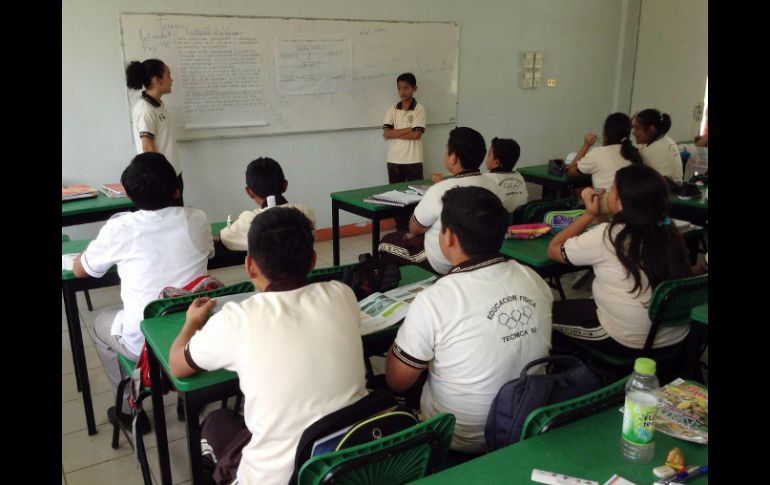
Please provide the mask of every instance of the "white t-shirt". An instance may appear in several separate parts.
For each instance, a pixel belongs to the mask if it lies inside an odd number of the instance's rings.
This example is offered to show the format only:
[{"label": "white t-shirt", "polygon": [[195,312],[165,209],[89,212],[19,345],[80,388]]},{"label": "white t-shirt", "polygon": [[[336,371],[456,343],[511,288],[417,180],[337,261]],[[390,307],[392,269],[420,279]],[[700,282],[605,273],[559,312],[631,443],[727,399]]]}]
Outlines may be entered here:
[{"label": "white t-shirt", "polygon": [[116,263],[121,281],[121,297],[124,307],[116,316],[111,329],[111,335],[121,335],[127,348],[136,355],[140,354],[144,341],[140,328],[145,306],[150,302],[157,299],[161,290],[167,286],[182,287],[197,277],[207,274],[207,259],[214,255],[214,249],[211,228],[205,214],[201,210],[187,207],[169,207],[153,211],[142,210],[115,214],[103,226],[96,239],[89,244],[81,259],[84,270],[93,277],[101,277]]},{"label": "white t-shirt", "polygon": [[552,292],[544,280],[531,269],[516,262],[499,257],[445,276],[419,294],[412,303],[395,340],[394,355],[411,366],[428,369],[429,375],[422,392],[421,411],[428,418],[444,411],[455,415],[456,422],[451,449],[467,452],[486,452],[484,428],[491,403],[501,386],[519,375],[524,365],[548,354],[551,342]]},{"label": "white t-shirt", "polygon": [[528,193],[525,181],[519,172],[492,172],[483,174],[482,176],[491,180],[491,186],[495,188],[493,191],[500,199],[503,205],[508,212],[512,212],[518,207],[526,203],[528,198]]},{"label": "white t-shirt", "polygon": [[135,143],[138,155],[143,153],[141,134],[148,133],[152,135],[157,153],[163,154],[173,167],[178,176],[182,171],[178,153],[178,147],[173,132],[173,128],[169,121],[169,116],[162,101],[160,102],[144,94],[135,104],[132,113],[132,117]]},{"label": "white t-shirt", "polygon": [[[397,109],[401,104],[400,102],[396,105],[389,108],[383,121],[383,127],[388,127],[394,129],[412,128],[413,130],[424,131],[426,124],[426,115],[424,106],[417,102],[414,98],[412,104],[407,110]],[[423,163],[423,148],[421,140],[390,139],[386,161],[391,163],[402,164]]]},{"label": "white t-shirt", "polygon": [[[564,250],[570,263],[578,266],[589,265],[593,267],[595,278],[592,285],[592,292],[597,308],[597,316],[601,325],[614,340],[629,348],[643,349],[651,324],[648,313],[648,306],[653,292],[648,288],[640,294],[628,292],[634,287],[633,278],[626,275],[626,271],[617,256],[607,233],[610,223],[602,223],[575,237],[568,239],[564,244]],[[682,327],[660,327],[653,344],[654,348],[672,345],[684,339],[690,330],[688,326]],[[623,228],[620,224],[615,227],[613,237]],[[647,285],[646,276],[642,273],[642,284]]]},{"label": "white t-shirt", "polygon": [[[223,228],[220,232],[220,237],[221,241],[225,247],[233,251],[248,251],[248,233],[251,223],[255,216],[269,208],[256,208],[258,209],[242,211],[237,220],[228,227]],[[315,228],[315,218],[313,210],[303,204],[299,203],[295,204],[291,203],[287,203],[277,207],[295,208],[301,211],[310,221],[313,228]]]},{"label": "white t-shirt", "polygon": [[620,169],[631,164],[631,162],[621,156],[621,144],[615,144],[613,145],[596,147],[587,152],[585,156],[577,162],[577,167],[583,174],[591,174],[592,182],[593,187],[609,190],[614,181],[615,172]]},{"label": "white t-shirt", "polygon": [[477,186],[485,188],[496,194],[496,186],[491,178],[484,177],[478,172],[471,172],[443,180],[431,186],[426,192],[415,208],[413,215],[419,224],[429,228],[424,237],[424,245],[427,258],[434,270],[441,274],[446,274],[453,265],[444,257],[439,246],[438,238],[441,227],[440,215],[443,206],[441,199],[446,191],[458,186]]},{"label": "white t-shirt", "polygon": [[212,370],[223,368],[237,372],[245,399],[244,416],[246,425],[253,436],[243,451],[238,473],[239,481],[244,484],[286,483],[292,474],[296,449],[302,432],[316,420],[356,401],[366,395],[362,343],[359,326],[359,308],[352,290],[342,283],[334,281],[310,284],[295,290],[260,293],[240,303],[228,303],[189,341],[189,355],[195,364],[203,369]]},{"label": "white t-shirt", "polygon": [[649,145],[639,145],[639,149],[643,162],[655,169],[664,176],[670,177],[673,181],[679,184],[683,183],[683,166],[679,149],[675,141],[665,135]]}]

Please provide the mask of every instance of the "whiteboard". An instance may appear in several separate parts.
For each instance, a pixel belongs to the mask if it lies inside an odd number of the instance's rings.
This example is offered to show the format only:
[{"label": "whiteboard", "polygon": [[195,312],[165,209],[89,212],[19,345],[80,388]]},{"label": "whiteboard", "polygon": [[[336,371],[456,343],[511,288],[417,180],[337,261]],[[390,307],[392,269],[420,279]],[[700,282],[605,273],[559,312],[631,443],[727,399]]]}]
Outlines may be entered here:
[{"label": "whiteboard", "polygon": [[[399,22],[220,16],[121,13],[120,18],[124,63],[156,57],[169,66],[173,81],[172,92],[163,96],[178,140],[340,130],[381,126],[387,109],[399,101],[396,88],[396,77],[403,72],[412,72],[417,79],[416,99],[425,106],[428,124],[455,123],[457,112],[459,45],[459,27],[456,23]],[[127,90],[130,108],[137,101],[141,91]]]}]

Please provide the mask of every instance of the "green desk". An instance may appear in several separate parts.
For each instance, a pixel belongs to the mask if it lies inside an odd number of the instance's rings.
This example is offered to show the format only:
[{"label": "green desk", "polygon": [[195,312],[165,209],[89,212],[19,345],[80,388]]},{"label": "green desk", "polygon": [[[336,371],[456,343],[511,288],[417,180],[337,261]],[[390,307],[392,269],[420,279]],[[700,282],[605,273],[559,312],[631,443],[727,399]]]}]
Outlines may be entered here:
[{"label": "green desk", "polygon": [[[675,446],[682,450],[687,464],[699,465],[708,464],[708,447],[674,438],[661,433],[656,433],[656,445],[654,458],[650,464],[630,464],[621,457],[620,448],[621,430],[623,415],[614,407],[531,438],[414,482],[421,484],[461,484],[465,485],[480,484],[525,484],[534,483],[529,479],[533,468],[596,481],[603,485],[614,473],[639,485],[652,483],[656,478],[652,473],[652,468],[663,464],[669,450]],[[708,475],[692,480],[694,485],[708,484]]]},{"label": "green desk", "polygon": [[708,326],[708,303],[707,303],[694,308],[691,313],[691,318],[692,320],[703,324]]},{"label": "green desk", "polygon": [[[140,325],[147,342],[152,386],[152,403],[159,462],[161,471],[161,484],[168,485],[172,483],[163,399],[162,393],[159,388],[161,372],[170,379],[183,398],[185,408],[187,445],[190,461],[192,481],[195,484],[207,483],[204,478],[205,473],[201,467],[200,426],[198,419],[201,410],[205,405],[237,394],[239,390],[237,374],[224,370],[200,373],[184,378],[176,378],[171,375],[168,358],[171,345],[183,326],[186,312],[180,312],[164,316],[146,319]],[[400,268],[401,274],[400,285],[407,285],[431,277],[432,273],[416,266],[404,266]],[[382,335],[382,331],[362,337],[365,346],[372,336]]]},{"label": "green desk", "polygon": [[119,212],[138,210],[129,198],[110,198],[99,191],[96,198],[82,199],[62,202],[62,227],[100,221],[109,219],[113,215]]},{"label": "green desk", "polygon": [[331,193],[332,205],[333,253],[333,265],[340,265],[339,249],[339,209],[343,210],[372,220],[372,255],[377,256],[380,234],[379,220],[388,218],[411,214],[414,209],[413,205],[402,207],[378,204],[371,204],[363,201],[366,197],[391,190],[406,190],[409,185],[420,184],[431,185],[432,181],[427,179],[357,189]]},{"label": "green desk", "polygon": [[555,176],[548,173],[548,164],[532,166],[522,167],[516,167],[516,171],[522,175],[525,181],[537,184],[543,186],[544,190],[543,199],[546,199],[546,189],[552,189],[555,193],[555,198],[560,198],[569,197],[571,188],[585,186],[592,186],[591,175],[581,175],[573,177],[566,174],[566,169],[564,175],[560,176]]},{"label": "green desk", "polygon": [[[681,199],[677,196],[672,194],[669,200],[671,205],[670,210],[670,217],[687,221],[700,226],[705,226],[708,218],[708,199],[702,197],[695,199]],[[704,190],[706,187],[702,187]]]}]

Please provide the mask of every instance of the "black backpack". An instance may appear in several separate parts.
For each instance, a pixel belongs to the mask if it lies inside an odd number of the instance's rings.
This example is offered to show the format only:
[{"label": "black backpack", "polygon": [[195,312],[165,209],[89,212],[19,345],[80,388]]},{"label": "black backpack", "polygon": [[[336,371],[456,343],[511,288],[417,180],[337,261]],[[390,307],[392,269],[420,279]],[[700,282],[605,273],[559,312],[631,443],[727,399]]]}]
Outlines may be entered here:
[{"label": "black backpack", "polygon": [[360,301],[375,292],[384,292],[397,287],[400,280],[400,272],[397,264],[389,260],[378,258],[374,258],[368,253],[359,255],[359,264],[345,271],[342,278],[343,282],[352,288],[356,297]]},{"label": "black backpack", "polygon": [[[546,405],[568,400],[602,388],[602,382],[595,373],[576,357],[554,355],[534,360],[526,365],[522,370],[519,378],[511,380],[502,386],[492,402],[485,427],[485,438],[488,451],[496,450],[519,441],[527,417],[533,410]],[[528,370],[539,364],[557,363],[568,368],[555,374],[535,375],[527,375]]]}]

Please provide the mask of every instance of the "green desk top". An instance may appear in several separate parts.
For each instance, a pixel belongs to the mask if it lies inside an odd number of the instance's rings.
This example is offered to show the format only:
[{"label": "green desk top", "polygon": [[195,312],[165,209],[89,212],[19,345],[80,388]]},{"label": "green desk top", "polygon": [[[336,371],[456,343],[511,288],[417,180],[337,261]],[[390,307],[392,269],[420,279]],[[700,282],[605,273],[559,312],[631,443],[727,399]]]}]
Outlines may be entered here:
[{"label": "green desk top", "polygon": [[554,236],[550,234],[538,238],[530,239],[508,239],[503,242],[500,251],[504,256],[509,257],[517,261],[533,267],[543,267],[553,265],[561,265],[561,263],[552,260],[548,257],[547,252],[548,245]]},{"label": "green desk top", "polygon": [[392,190],[406,190],[409,185],[432,185],[431,179],[424,179],[385,185],[355,189],[346,191],[334,192],[330,194],[332,199],[340,201],[375,212],[381,210],[392,209],[393,206],[378,204],[373,204],[362,202],[367,197]]},{"label": "green desk top", "polygon": [[[639,485],[652,483],[656,479],[651,470],[663,464],[669,450],[674,447],[680,447],[688,465],[703,465],[708,463],[708,447],[670,437],[662,433],[656,433],[654,458],[650,464],[630,464],[621,457],[620,448],[621,429],[623,416],[618,406],[542,434],[414,482],[422,484],[530,484],[532,468],[564,474],[577,478],[593,480],[603,485],[614,473]],[[694,485],[708,484],[708,475],[692,480]]]},{"label": "green desk top", "polygon": [[[78,240],[76,241],[66,241],[62,242],[62,255],[69,254],[79,253],[83,252],[91,241],[92,240]],[[71,280],[76,278],[71,270],[66,270],[62,269],[62,280]],[[117,266],[112,266],[108,272],[112,273],[117,271]]]},{"label": "green desk top", "polygon": [[704,304],[696,307],[692,309],[691,316],[692,320],[708,325],[708,303]]},{"label": "green desk top", "polygon": [[677,196],[672,194],[669,199],[671,204],[674,205],[684,206],[691,207],[699,209],[708,210],[708,199],[702,197],[695,199],[682,199]]},{"label": "green desk top", "polygon": [[128,198],[110,198],[99,191],[96,198],[82,199],[71,201],[62,202],[62,217],[80,214],[105,211],[123,208],[130,209],[133,205],[132,201]]},{"label": "green desk top", "polygon": [[220,236],[219,235],[222,229],[226,227],[226,222],[218,222],[214,223],[211,223],[212,233],[214,237]]},{"label": "green desk top", "polygon": [[[186,315],[185,311],[164,316],[146,319],[141,322],[141,330],[145,337],[147,343],[154,351],[161,365],[169,376],[175,387],[180,391],[187,392],[211,386],[237,377],[236,373],[224,370],[199,373],[189,377],[183,378],[171,377],[168,361],[170,346],[183,327]],[[402,266],[401,271],[401,278],[400,285],[406,285],[434,276],[430,272],[416,266]]]},{"label": "green desk top", "polygon": [[514,169],[523,175],[523,176],[544,179],[556,182],[561,182],[566,184],[570,184],[578,186],[583,185],[591,185],[591,175],[581,175],[573,177],[566,174],[566,171],[562,177],[552,175],[548,173],[548,164],[541,164],[543,165],[538,165],[522,167],[517,167]]}]

